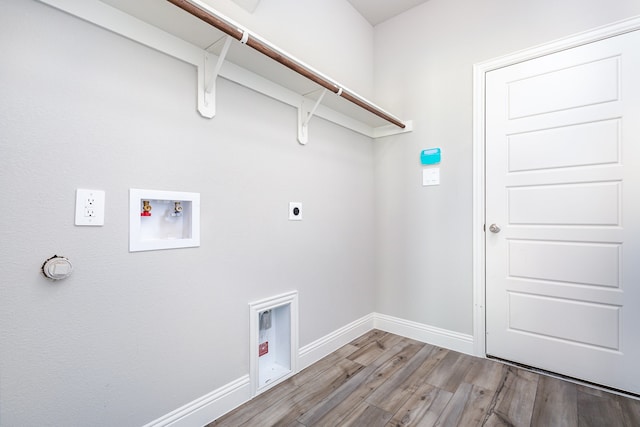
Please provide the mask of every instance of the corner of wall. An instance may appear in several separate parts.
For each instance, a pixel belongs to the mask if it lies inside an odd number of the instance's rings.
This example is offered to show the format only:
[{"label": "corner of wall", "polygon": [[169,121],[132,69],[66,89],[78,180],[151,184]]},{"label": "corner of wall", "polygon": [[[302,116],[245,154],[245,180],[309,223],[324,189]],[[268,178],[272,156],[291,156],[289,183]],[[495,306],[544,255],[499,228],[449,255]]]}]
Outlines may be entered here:
[{"label": "corner of wall", "polygon": [[[474,345],[474,340],[472,336],[373,312],[299,349],[298,372],[304,369],[357,338],[373,329],[377,329],[430,344],[467,354],[473,355]],[[142,427],[199,427],[211,422],[252,399],[249,375],[246,375],[147,424]]]}]

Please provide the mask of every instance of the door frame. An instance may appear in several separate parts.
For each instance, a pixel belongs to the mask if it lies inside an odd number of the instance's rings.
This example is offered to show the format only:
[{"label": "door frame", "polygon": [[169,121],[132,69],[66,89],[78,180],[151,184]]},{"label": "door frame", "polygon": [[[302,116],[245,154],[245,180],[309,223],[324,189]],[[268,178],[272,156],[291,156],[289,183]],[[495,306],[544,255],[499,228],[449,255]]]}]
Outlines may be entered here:
[{"label": "door frame", "polygon": [[486,357],[486,284],[485,217],[485,88],[485,75],[490,71],[565,50],[634,31],[640,30],[640,16],[637,16],[563,38],[555,41],[475,64],[473,68],[473,230],[473,332],[474,340],[473,347],[474,355],[481,357]]}]

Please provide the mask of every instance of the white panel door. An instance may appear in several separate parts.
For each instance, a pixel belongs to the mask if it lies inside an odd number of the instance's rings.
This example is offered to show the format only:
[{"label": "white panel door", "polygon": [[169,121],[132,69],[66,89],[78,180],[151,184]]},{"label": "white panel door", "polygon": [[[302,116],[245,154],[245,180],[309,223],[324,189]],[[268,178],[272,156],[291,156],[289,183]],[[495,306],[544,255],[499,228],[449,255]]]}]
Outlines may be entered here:
[{"label": "white panel door", "polygon": [[486,74],[486,338],[487,354],[501,358],[635,393],[640,393],[640,31],[636,31],[492,71]]}]

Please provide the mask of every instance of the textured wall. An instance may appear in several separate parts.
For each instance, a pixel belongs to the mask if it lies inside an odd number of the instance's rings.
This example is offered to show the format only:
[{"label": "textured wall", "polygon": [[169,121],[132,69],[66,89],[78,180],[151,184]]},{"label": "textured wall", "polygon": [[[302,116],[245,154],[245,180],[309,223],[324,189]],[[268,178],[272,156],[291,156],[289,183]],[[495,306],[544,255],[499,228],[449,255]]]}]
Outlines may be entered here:
[{"label": "textured wall", "polygon": [[[4,0],[0,22],[0,194],[6,208],[0,226],[0,426],[133,426],[147,423],[248,373],[249,302],[296,289],[300,299],[300,345],[305,345],[373,311],[373,148],[370,140],[317,118],[310,123],[310,144],[301,147],[296,141],[296,110],[222,79],[218,85],[218,116],[212,120],[202,119],[195,110],[196,75],[195,68],[34,1]],[[202,200],[201,248],[128,253],[128,188],[141,188],[199,192]],[[93,188],[106,190],[105,227],[74,227],[75,188]],[[38,271],[43,261],[54,254],[68,256],[76,267],[71,279],[51,283]],[[287,221],[288,201],[304,202],[304,222]]]},{"label": "textured wall", "polygon": [[[639,14],[640,2],[633,0],[608,1],[604,0],[535,1],[531,2],[504,0],[473,1],[469,0],[431,0],[375,28],[376,50],[375,74],[376,99],[403,118],[414,120],[415,132],[375,142],[377,258],[377,310],[386,314],[462,333],[472,334],[472,70],[473,64]],[[421,187],[420,150],[430,147],[442,147],[441,186]]]}]

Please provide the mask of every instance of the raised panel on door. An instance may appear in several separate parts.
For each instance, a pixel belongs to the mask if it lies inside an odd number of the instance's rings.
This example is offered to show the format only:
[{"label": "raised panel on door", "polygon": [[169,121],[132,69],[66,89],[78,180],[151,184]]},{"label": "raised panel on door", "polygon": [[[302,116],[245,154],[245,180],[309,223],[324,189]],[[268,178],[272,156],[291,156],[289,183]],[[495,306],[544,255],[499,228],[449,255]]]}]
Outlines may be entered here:
[{"label": "raised panel on door", "polygon": [[621,181],[612,182],[595,182],[572,184],[533,185],[509,188],[507,199],[509,213],[508,218],[509,224],[552,225],[575,225],[612,226],[619,225]]},{"label": "raised panel on door", "polygon": [[543,240],[539,241],[528,240],[508,239],[508,277],[524,278],[612,288],[620,288],[621,256],[622,245],[618,243],[606,243],[574,242]]},{"label": "raised panel on door", "polygon": [[618,80],[620,63],[618,54],[612,57],[597,59],[584,63],[576,63],[563,67],[546,69],[541,73],[528,76],[522,79],[508,82],[508,118],[515,119],[540,114],[550,113],[567,109],[572,109],[619,100],[619,87]]},{"label": "raised panel on door", "polygon": [[610,119],[596,122],[589,122],[513,134],[508,136],[508,173],[562,168],[611,164],[619,162],[620,147],[620,119]]},{"label": "raised panel on door", "polygon": [[[542,338],[548,338],[569,344],[582,344],[606,350],[619,350],[620,318],[621,306],[578,301],[574,299],[551,297],[513,292],[508,292],[508,325],[509,329],[535,335]],[[539,322],[540,313],[544,313],[550,318],[567,320],[554,322]],[[588,321],[573,322],[574,319],[588,319]]]}]

